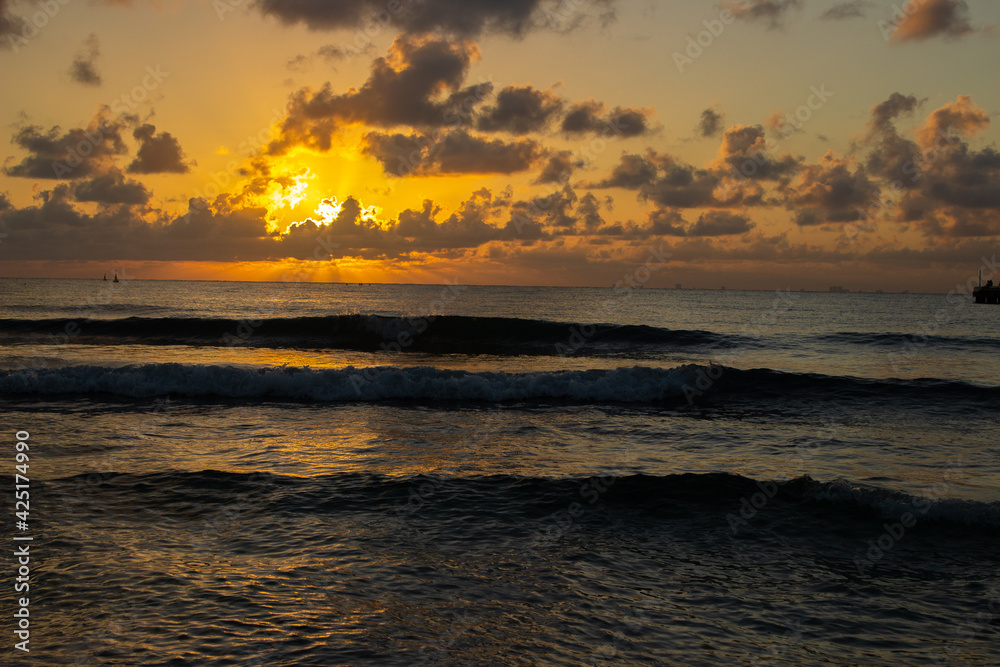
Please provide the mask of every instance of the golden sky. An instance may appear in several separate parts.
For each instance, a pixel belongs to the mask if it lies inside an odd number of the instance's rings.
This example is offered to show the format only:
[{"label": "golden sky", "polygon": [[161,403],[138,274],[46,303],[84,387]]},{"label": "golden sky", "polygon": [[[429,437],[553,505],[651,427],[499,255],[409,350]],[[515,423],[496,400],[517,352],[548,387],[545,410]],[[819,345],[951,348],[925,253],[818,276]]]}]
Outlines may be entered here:
[{"label": "golden sky", "polygon": [[996,84],[998,4],[989,0],[660,2],[619,0],[332,0],[328,2],[260,0],[0,0],[0,116],[10,137],[0,171],[0,275],[94,277],[119,268],[138,278],[609,285],[636,271],[654,250],[671,258],[648,287],[813,288],[949,291],[996,253],[1000,231],[1000,154],[996,149],[1000,89]]}]

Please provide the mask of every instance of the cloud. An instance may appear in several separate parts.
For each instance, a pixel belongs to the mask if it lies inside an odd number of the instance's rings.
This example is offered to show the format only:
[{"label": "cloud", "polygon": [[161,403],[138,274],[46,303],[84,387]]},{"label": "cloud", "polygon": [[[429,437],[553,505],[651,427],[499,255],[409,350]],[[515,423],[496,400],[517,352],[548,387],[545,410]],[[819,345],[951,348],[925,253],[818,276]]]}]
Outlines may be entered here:
[{"label": "cloud", "polygon": [[774,158],[769,153],[770,144],[767,140],[763,126],[734,125],[725,132],[716,158],[711,165],[721,173],[732,174],[739,174],[749,179],[777,181],[786,180],[796,173],[800,166],[801,160],[790,155]]},{"label": "cloud", "polygon": [[798,226],[805,226],[856,221],[863,217],[860,213],[879,200],[880,189],[877,183],[868,177],[864,167],[845,159],[838,158],[831,152],[827,152],[818,164],[804,165],[795,179],[782,190],[785,206],[795,212],[793,220]]},{"label": "cloud", "polygon": [[638,189],[655,181],[662,161],[658,161],[656,154],[651,152],[646,157],[635,154],[623,154],[620,159],[619,164],[614,167],[610,175],[605,179],[589,184],[589,187],[598,188],[611,188]]},{"label": "cloud", "polygon": [[[573,26],[579,24],[578,20],[563,21],[563,14],[568,10],[560,0],[423,0],[419,2],[408,0],[387,3],[383,0],[257,0],[253,6],[263,14],[277,17],[282,22],[289,25],[301,23],[313,30],[363,29],[367,32],[384,28],[410,33],[425,33],[438,31],[462,37],[472,37],[485,33],[499,33],[517,37],[548,25]],[[613,15],[608,10],[614,4],[609,0],[581,0],[570,7],[573,18],[586,16],[586,4],[597,8],[603,20]]]},{"label": "cloud", "polygon": [[497,95],[495,105],[482,109],[477,122],[478,130],[491,132],[502,131],[514,134],[525,134],[545,130],[555,115],[561,111],[563,103],[559,97],[550,91],[540,91],[529,85],[504,87]]},{"label": "cloud", "polygon": [[723,121],[724,115],[714,107],[709,107],[702,111],[698,128],[699,135],[704,138],[715,136],[721,132],[723,128]]},{"label": "cloud", "polygon": [[471,114],[471,109],[484,100],[492,90],[492,84],[485,83],[474,85],[462,90],[461,86],[471,63],[479,58],[479,49],[474,43],[466,41],[453,42],[439,37],[420,37],[398,36],[393,42],[386,57],[379,57],[372,63],[370,76],[362,87],[340,94],[335,93],[328,82],[318,92],[304,88],[293,94],[288,106],[287,115],[281,126],[281,136],[268,149],[273,154],[281,154],[293,145],[302,145],[325,151],[331,147],[331,138],[339,125],[354,122],[384,128],[403,126],[426,128],[460,124]]},{"label": "cloud", "polygon": [[906,96],[894,91],[887,100],[871,108],[871,118],[869,125],[871,132],[877,132],[892,127],[893,123],[901,116],[910,114],[925,100],[919,100],[913,95]]},{"label": "cloud", "polygon": [[84,85],[95,86],[101,86],[102,78],[96,68],[96,60],[100,54],[98,38],[96,34],[91,34],[84,43],[82,50],[75,58],[69,70],[70,77],[75,81]]},{"label": "cloud", "polygon": [[607,178],[583,184],[591,188],[620,188],[638,191],[639,199],[653,202],[662,207],[675,208],[688,208],[749,206],[763,204],[762,189],[748,178],[734,182],[733,174],[717,168],[702,169],[679,162],[671,156],[648,150],[645,156],[625,153]]},{"label": "cloud", "polygon": [[364,136],[363,152],[379,161],[387,174],[396,176],[458,174],[509,174],[530,169],[546,152],[535,140],[526,139],[510,142],[473,135],[463,130],[455,130],[441,135],[386,133],[370,132]]},{"label": "cloud", "polygon": [[11,38],[15,35],[19,28],[23,28],[23,23],[18,24],[18,18],[9,12],[9,0],[0,0],[0,48],[10,48],[13,42]]},{"label": "cloud", "polygon": [[534,183],[539,184],[564,183],[569,180],[574,170],[581,168],[585,165],[584,161],[575,157],[571,151],[561,150],[550,154],[548,161],[537,178]]},{"label": "cloud", "polygon": [[177,139],[168,132],[163,132],[155,135],[156,127],[150,124],[145,124],[133,130],[133,136],[140,144],[136,157],[128,166],[127,171],[131,173],[151,174],[156,173],[187,173],[190,169],[189,165],[184,162],[184,154]]},{"label": "cloud", "polygon": [[786,16],[793,10],[801,9],[804,4],[804,0],[733,0],[721,2],[720,6],[731,13],[737,19],[765,22],[770,29],[783,27]]},{"label": "cloud", "polygon": [[891,35],[891,42],[896,43],[923,40],[938,36],[950,38],[959,38],[975,31],[968,21],[968,5],[962,0],[921,0],[921,2],[913,2],[907,3],[901,17],[895,24],[895,29]]},{"label": "cloud", "polygon": [[969,146],[967,139],[984,131],[989,125],[989,114],[974,104],[969,96],[961,96],[931,112],[915,130],[916,141],[901,136],[891,120],[916,106],[915,99],[895,95],[886,102],[873,108],[873,118],[866,144],[869,151],[866,164],[869,173],[883,178],[893,194],[867,206],[867,218],[884,217],[897,223],[917,225],[926,235],[933,237],[966,237],[995,235],[1000,229],[1000,156],[992,146],[976,151]]},{"label": "cloud", "polygon": [[724,211],[710,211],[701,214],[696,222],[687,228],[687,235],[695,237],[702,236],[725,236],[742,234],[748,232],[756,226],[747,217]]},{"label": "cloud", "polygon": [[117,156],[127,154],[128,148],[121,136],[122,130],[137,120],[132,116],[111,117],[110,110],[105,107],[99,110],[86,128],[72,128],[64,133],[58,125],[46,131],[35,125],[23,126],[12,138],[12,142],[30,153],[21,162],[11,167],[4,167],[4,173],[9,176],[45,179],[83,178],[106,171]]},{"label": "cloud", "polygon": [[968,95],[959,95],[955,102],[949,103],[933,111],[927,118],[923,126],[917,130],[918,141],[922,147],[927,148],[932,147],[939,138],[945,138],[959,135],[969,137],[973,136],[986,129],[990,122],[989,114],[984,110],[975,106]]},{"label": "cloud", "polygon": [[855,18],[863,18],[866,14],[867,9],[871,7],[871,2],[867,0],[848,0],[834,5],[824,12],[820,17],[821,20],[841,20]]},{"label": "cloud", "polygon": [[134,180],[125,180],[121,171],[115,168],[106,173],[95,177],[89,180],[78,182],[73,189],[73,194],[76,201],[83,202],[94,202],[102,204],[131,204],[146,205],[150,199],[150,191],[141,183]]},{"label": "cloud", "polygon": [[561,126],[561,131],[568,134],[601,134],[609,138],[616,135],[626,138],[649,134],[652,130],[648,123],[648,117],[652,114],[652,109],[614,107],[609,113],[604,102],[590,99],[573,105],[564,117]]}]

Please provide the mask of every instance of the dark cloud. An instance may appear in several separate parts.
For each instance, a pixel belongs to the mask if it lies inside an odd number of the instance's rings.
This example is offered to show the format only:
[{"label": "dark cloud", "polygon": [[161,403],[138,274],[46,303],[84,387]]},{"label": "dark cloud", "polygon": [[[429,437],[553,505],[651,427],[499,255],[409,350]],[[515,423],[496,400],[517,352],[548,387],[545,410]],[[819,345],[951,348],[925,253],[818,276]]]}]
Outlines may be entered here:
[{"label": "dark cloud", "polygon": [[460,89],[470,65],[479,55],[478,47],[472,42],[454,42],[436,37],[415,37],[399,36],[394,41],[387,56],[378,58],[373,62],[370,76],[361,88],[341,94],[335,93],[329,83],[315,93],[307,87],[293,94],[281,127],[281,138],[272,143],[269,149],[272,154],[281,154],[293,145],[303,145],[325,151],[330,149],[332,136],[340,124],[355,122],[378,127],[407,126],[425,128],[459,125],[470,116],[474,107],[485,99],[492,90],[492,84],[484,83]]},{"label": "dark cloud", "polygon": [[681,208],[696,208],[717,206],[722,203],[717,201],[714,193],[721,181],[714,173],[687,165],[673,163],[666,166],[656,180],[643,186],[640,190],[640,198],[651,201],[661,206]]},{"label": "dark cloud", "polygon": [[168,132],[162,132],[155,135],[156,127],[150,124],[144,124],[134,130],[133,135],[140,145],[135,159],[128,165],[127,172],[132,173],[150,174],[157,173],[186,173],[191,168],[184,161],[184,154],[177,139]]},{"label": "dark cloud", "polygon": [[649,213],[649,224],[646,230],[647,236],[708,237],[731,236],[743,234],[752,230],[756,225],[745,216],[725,211],[708,211],[701,214],[696,222],[689,224],[685,221],[680,212],[673,208],[659,208]]},{"label": "dark cloud", "polygon": [[895,111],[907,112],[916,106],[914,99],[896,95],[886,102],[873,108],[873,116],[865,146],[869,150],[866,165],[869,173],[884,178],[886,192],[881,201],[873,202],[864,210],[865,218],[884,218],[899,223],[916,225],[927,235],[933,237],[967,237],[996,235],[1000,219],[1000,156],[992,146],[978,151],[970,147],[967,139],[984,131],[991,121],[988,113],[974,104],[969,96],[961,96],[931,112],[915,131],[916,141],[900,135],[892,121],[900,114]]},{"label": "dark cloud", "polygon": [[649,225],[648,229],[651,235],[686,236],[686,222],[683,218],[680,212],[674,209],[667,209],[659,208],[649,213]]},{"label": "dark cloud", "polygon": [[588,100],[573,105],[564,117],[561,126],[562,132],[569,134],[583,134],[587,133],[600,134],[608,138],[615,136],[626,138],[649,134],[652,130],[647,122],[652,110],[616,107],[608,113],[605,103],[594,100]]},{"label": "dark cloud", "polygon": [[732,175],[718,169],[701,169],[676,161],[673,157],[650,150],[645,155],[625,154],[607,178],[583,184],[591,188],[618,188],[638,190],[639,199],[651,201],[666,208],[696,208],[707,207],[728,208],[763,204],[762,192],[758,186],[748,179],[735,185],[731,183]]},{"label": "dark cloud", "polygon": [[9,0],[0,0],[0,49],[10,48],[12,44],[12,38],[19,32],[23,25],[23,22],[19,22],[17,17],[9,12]]},{"label": "dark cloud", "polygon": [[912,95],[904,95],[894,91],[887,100],[871,108],[871,119],[868,126],[872,132],[877,132],[892,128],[895,121],[901,116],[911,114],[924,100],[920,100]]},{"label": "dark cloud", "polygon": [[148,203],[150,198],[150,193],[142,183],[134,180],[126,180],[120,170],[112,169],[107,173],[82,182],[78,182],[73,189],[73,194],[76,201],[85,202],[96,202],[102,204],[133,204],[144,205]]},{"label": "dark cloud", "polygon": [[794,222],[800,226],[805,226],[856,221],[862,218],[862,212],[879,200],[880,189],[877,183],[869,178],[864,167],[836,157],[830,152],[825,155],[818,164],[803,166],[796,179],[783,189],[784,203],[789,209],[795,211]]},{"label": "dark cloud", "polygon": [[589,185],[589,187],[600,188],[611,188],[638,189],[653,182],[657,177],[660,165],[654,152],[643,156],[632,154],[624,154],[620,159],[619,164],[614,167],[611,173],[607,178]]},{"label": "dark cloud", "polygon": [[709,107],[702,111],[698,128],[698,132],[701,137],[706,138],[714,136],[720,133],[723,128],[723,121],[724,115],[714,107]]},{"label": "dark cloud", "polygon": [[583,161],[575,157],[571,151],[562,150],[550,154],[547,162],[534,184],[564,183],[569,180],[574,170],[581,168],[586,164]]},{"label": "dark cloud", "polygon": [[855,18],[863,18],[866,14],[867,10],[871,7],[871,2],[867,0],[850,0],[835,4],[823,13],[820,17],[821,20],[841,20]]},{"label": "dark cloud", "polygon": [[492,132],[503,131],[515,134],[525,134],[545,130],[555,115],[561,111],[563,103],[559,97],[550,91],[540,91],[528,85],[504,87],[497,95],[495,105],[482,109],[479,116],[477,125],[479,130]]},{"label": "dark cloud", "polygon": [[[368,33],[386,28],[396,32],[417,33],[440,31],[454,35],[471,37],[484,33],[500,33],[520,37],[530,30],[557,23],[563,28],[578,24],[577,20],[559,20],[567,9],[561,0],[396,0],[387,3],[383,0],[257,0],[253,6],[263,14],[275,16],[285,24],[301,23],[314,30],[359,29]],[[611,0],[582,0],[570,8],[571,18],[586,15],[586,6],[596,7],[605,21],[610,15]]]},{"label": "dark cloud", "polygon": [[92,33],[85,42],[83,47],[74,60],[68,72],[73,80],[84,85],[95,86],[101,86],[102,78],[96,67],[96,61],[100,54],[98,36]]},{"label": "dark cloud", "polygon": [[707,236],[721,236],[738,235],[748,232],[756,226],[747,217],[724,211],[709,211],[700,215],[697,221],[688,227],[687,235],[692,237]]},{"label": "dark cloud", "polygon": [[866,142],[870,149],[866,163],[869,173],[899,184],[899,187],[916,187],[916,180],[912,178],[914,167],[920,160],[920,150],[916,143],[899,135],[894,125],[900,117],[912,114],[924,101],[912,95],[903,95],[895,91],[884,101],[872,107]]},{"label": "dark cloud", "polygon": [[454,174],[509,174],[530,169],[544,154],[544,149],[535,141],[528,139],[510,142],[473,135],[463,130],[456,130],[439,136],[420,134],[388,134],[372,132],[364,136],[363,151],[380,162],[387,174],[398,176]]},{"label": "dark cloud", "polygon": [[804,4],[804,0],[733,0],[720,3],[722,8],[728,10],[735,18],[744,20],[764,22],[770,28],[776,28],[783,27],[787,15],[793,10],[801,9]]},{"label": "dark cloud", "polygon": [[769,149],[772,144],[768,142],[763,126],[750,126],[736,125],[725,131],[717,157],[713,163],[714,167],[724,174],[736,174],[752,180],[781,181],[786,180],[795,174],[801,166],[801,160],[789,155],[776,158],[769,154]]},{"label": "dark cloud", "polygon": [[895,29],[891,33],[891,41],[895,43],[923,40],[938,36],[958,38],[975,32],[968,19],[968,5],[962,0],[922,0],[917,3],[908,3],[902,16],[894,24]]},{"label": "dark cloud", "polygon": [[4,173],[9,176],[45,179],[83,178],[106,171],[116,156],[127,154],[128,148],[121,135],[123,130],[135,120],[131,117],[112,118],[106,109],[102,109],[92,120],[87,128],[73,128],[64,132],[57,125],[46,131],[40,127],[32,125],[21,128],[12,138],[12,142],[30,153],[21,162],[11,167],[4,167]]},{"label": "dark cloud", "polygon": [[605,225],[605,221],[600,214],[601,205],[598,199],[592,194],[588,192],[580,199],[576,209],[576,215],[585,232],[592,232],[597,230]]}]

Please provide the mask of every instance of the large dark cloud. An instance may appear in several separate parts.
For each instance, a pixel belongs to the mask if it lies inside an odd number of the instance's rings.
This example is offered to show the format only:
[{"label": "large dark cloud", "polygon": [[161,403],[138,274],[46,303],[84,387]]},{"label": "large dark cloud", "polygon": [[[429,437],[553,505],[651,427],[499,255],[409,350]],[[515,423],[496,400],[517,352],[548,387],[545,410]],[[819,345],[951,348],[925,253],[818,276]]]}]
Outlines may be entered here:
[{"label": "large dark cloud", "polygon": [[968,19],[968,5],[962,0],[921,0],[920,2],[908,3],[902,16],[895,21],[890,40],[897,43],[923,40],[938,36],[957,38],[975,32]]},{"label": "large dark cloud", "polygon": [[128,148],[122,137],[122,132],[136,120],[133,116],[111,117],[107,109],[102,109],[86,128],[73,128],[64,132],[58,125],[44,131],[40,126],[31,125],[23,127],[13,136],[12,142],[30,154],[12,167],[4,167],[4,173],[9,176],[44,179],[84,178],[106,171],[116,157],[128,153]]},{"label": "large dark cloud", "polygon": [[96,67],[96,60],[100,54],[99,41],[96,34],[91,34],[85,42],[83,47],[74,60],[69,71],[70,77],[75,81],[84,85],[93,86],[101,86],[102,78]]},{"label": "large dark cloud", "polygon": [[616,136],[627,138],[648,134],[652,131],[648,121],[651,111],[647,109],[614,107],[610,112],[604,103],[596,100],[589,100],[572,105],[561,122],[561,131],[571,135],[577,135],[589,133],[599,134],[609,138]]},{"label": "large dark cloud", "polygon": [[491,132],[503,131],[515,134],[524,134],[542,131],[546,128],[554,117],[562,109],[563,103],[559,97],[550,91],[540,91],[529,85],[504,87],[497,95],[496,102],[493,106],[482,109],[478,119],[478,129]]},{"label": "large dark cloud", "polygon": [[408,134],[395,133],[391,134],[372,132],[365,135],[363,151],[380,162],[387,174],[396,176],[458,174],[509,174],[530,169],[544,154],[544,149],[534,140],[526,139],[510,142],[470,134],[464,130],[456,130],[440,135]]},{"label": "large dark cloud", "polygon": [[974,104],[969,96],[961,96],[931,112],[915,131],[915,140],[902,136],[893,124],[896,118],[915,109],[918,103],[915,97],[896,94],[873,108],[869,134],[866,139],[868,173],[883,178],[883,195],[880,201],[870,203],[862,217],[874,219],[881,217],[901,223],[918,225],[927,235],[935,237],[991,236],[1000,233],[1000,156],[992,146],[977,151],[970,146],[969,139],[983,132],[991,122],[988,113]]},{"label": "large dark cloud", "polygon": [[[275,16],[285,24],[302,24],[314,30],[356,29],[370,35],[385,29],[397,32],[418,33],[439,31],[461,36],[475,36],[482,33],[501,33],[514,36],[521,36],[530,30],[552,24],[552,17],[561,18],[567,9],[563,0],[389,0],[265,0],[258,0],[253,4],[262,14]],[[589,6],[597,8],[602,17],[609,16],[608,8],[613,4],[612,0],[581,0],[570,7],[571,14],[584,16]],[[559,21],[560,25],[575,25],[577,21]]]},{"label": "large dark cloud", "polygon": [[[465,81],[471,64],[479,57],[478,47],[471,41],[456,41],[429,35],[397,35],[386,56],[374,59],[368,79],[360,88],[337,94],[329,83],[316,91],[306,87],[292,94],[277,135],[264,152],[279,156],[297,145],[323,152],[330,150],[337,135],[347,123],[382,129],[409,128],[411,132],[369,135],[370,152],[385,164],[387,155],[395,163],[399,156],[422,150],[425,143],[443,144],[447,149],[464,137],[457,130],[521,135],[542,134],[562,115],[559,127],[568,134],[594,133],[607,137],[632,137],[652,132],[648,118],[653,110],[616,107],[612,109],[594,99],[574,105],[562,116],[567,102],[550,90],[539,90],[530,85],[506,86],[494,95],[494,85],[488,81],[467,85]],[[494,159],[501,143],[493,142],[485,146]],[[524,157],[527,143],[519,142]]]},{"label": "large dark cloud", "polygon": [[293,95],[288,105],[287,116],[281,127],[281,137],[270,145],[270,153],[281,153],[294,145],[303,145],[322,150],[330,150],[332,136],[341,124],[356,122],[383,128],[402,126],[425,128],[451,126],[467,123],[474,107],[485,99],[493,89],[491,84],[483,83],[461,88],[470,65],[479,55],[478,47],[469,41],[454,42],[434,37],[400,37],[395,38],[387,56],[378,58],[373,62],[370,76],[361,88],[339,94],[334,92],[329,82],[317,92],[304,88]]}]

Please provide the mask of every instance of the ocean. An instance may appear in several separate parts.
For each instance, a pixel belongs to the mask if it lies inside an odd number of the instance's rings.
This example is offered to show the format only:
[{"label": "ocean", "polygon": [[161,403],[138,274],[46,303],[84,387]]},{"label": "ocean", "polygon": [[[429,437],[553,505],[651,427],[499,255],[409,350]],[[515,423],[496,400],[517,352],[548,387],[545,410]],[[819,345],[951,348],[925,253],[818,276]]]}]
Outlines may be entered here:
[{"label": "ocean", "polygon": [[960,295],[467,286],[143,281],[0,279],[0,425],[6,459],[2,663],[46,665],[1000,665],[1000,310]]}]

